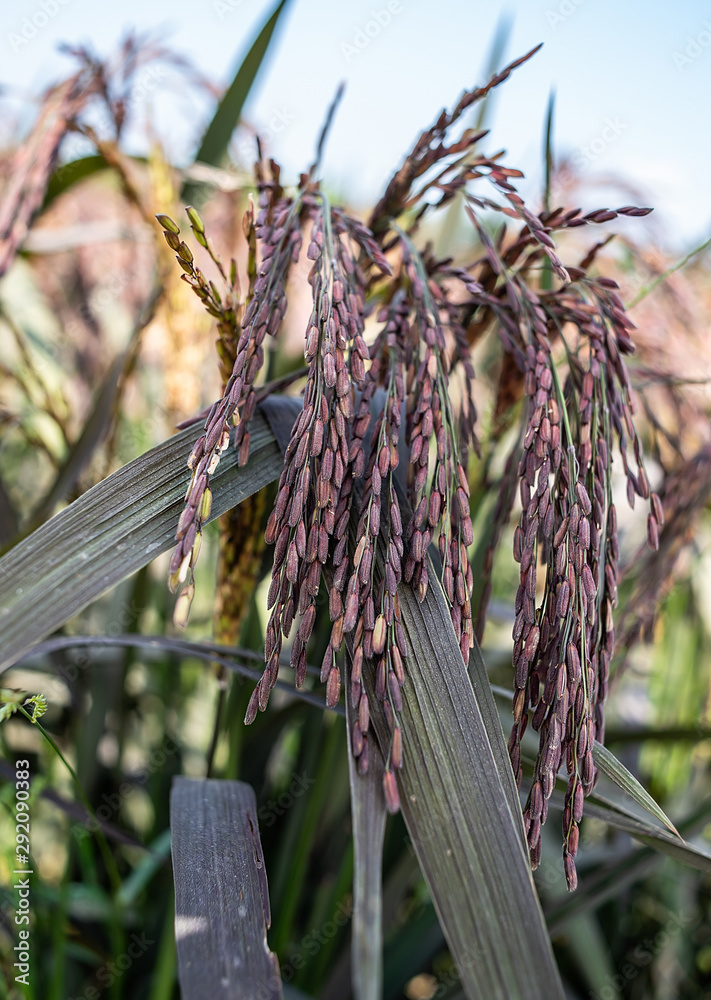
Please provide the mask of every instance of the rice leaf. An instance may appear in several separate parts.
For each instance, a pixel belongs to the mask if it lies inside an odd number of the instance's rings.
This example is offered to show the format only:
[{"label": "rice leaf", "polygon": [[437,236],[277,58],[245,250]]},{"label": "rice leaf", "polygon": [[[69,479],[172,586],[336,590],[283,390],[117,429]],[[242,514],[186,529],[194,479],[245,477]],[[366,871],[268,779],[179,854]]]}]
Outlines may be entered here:
[{"label": "rice leaf", "polygon": [[51,515],[55,507],[74,486],[79,476],[107,435],[115,415],[121,392],[121,385],[129,371],[135,363],[142,333],[154,315],[156,307],[163,294],[163,286],[156,286],[138,317],[126,348],[117,355],[107,372],[96,393],[93,406],[80,433],[69,452],[56,478],[45,497],[40,502],[32,517],[33,523],[40,523]]},{"label": "rice leaf", "polygon": [[596,741],[593,747],[593,758],[597,767],[611,780],[636,801],[642,807],[666,826],[671,831],[679,837],[677,829],[662,809],[634,776],[606,747]]},{"label": "rice leaf", "polygon": [[6,489],[1,477],[0,478],[0,546],[6,545],[15,538],[19,529],[19,521],[18,516],[11,499]]},{"label": "rice leaf", "polygon": [[[181,638],[132,633],[107,636],[80,635],[54,636],[39,643],[27,654],[27,658],[41,657],[59,650],[92,647],[101,649],[115,647],[142,650],[144,656],[152,654],[161,657],[168,651],[180,657],[199,660],[217,665],[257,683],[261,676],[263,665],[263,656],[253,650],[226,646],[205,641],[193,642]],[[304,701],[320,709],[326,709],[324,698],[318,694],[304,689],[296,689],[292,683],[278,679],[274,685],[289,698]],[[345,712],[341,705],[327,710],[344,717]],[[318,668],[309,667],[306,672],[318,675]],[[284,665],[288,665],[288,659],[284,658]]]},{"label": "rice leaf", "polygon": [[136,866],[128,877],[124,879],[117,895],[117,902],[122,906],[134,905],[137,899],[157,872],[162,868],[170,852],[170,845],[171,841],[170,830],[166,829],[159,834],[148,847],[149,853],[138,861]]},{"label": "rice leaf", "polygon": [[[241,63],[233,80],[220,102],[214,116],[207,129],[195,158],[196,162],[217,166],[221,163],[226,153],[233,133],[238,124],[243,108],[265,56],[278,22],[289,0],[281,0],[264,25]],[[195,186],[189,183],[183,187],[182,196],[184,200],[190,201],[195,191]]]},{"label": "rice leaf", "polygon": [[[348,758],[354,846],[353,908],[352,931],[352,959],[353,989],[355,1000],[378,1000],[382,995],[383,972],[382,963],[382,854],[387,814],[382,789],[384,762],[380,749],[376,743],[370,756],[368,772],[364,775],[358,775],[357,761],[350,752]],[[346,695],[346,714],[349,744],[351,740],[352,728],[356,718],[350,699]]]},{"label": "rice leaf", "polygon": [[268,1000],[280,1000],[282,994],[278,960],[268,947],[266,934],[271,922],[267,880],[258,829],[256,798],[251,787],[241,782],[177,777],[172,785],[170,818],[175,892],[175,925],[181,994],[184,1000],[200,1000],[207,996],[219,1000],[250,1000],[258,996]]},{"label": "rice leaf", "polygon": [[612,803],[600,796],[593,794],[586,802],[587,814],[603,820],[615,828],[624,832],[657,851],[668,856],[684,865],[706,873],[711,873],[711,854],[704,851],[676,836],[643,821],[619,809],[616,803]]},{"label": "rice leaf", "polygon": [[[469,1000],[517,997],[562,997],[562,987],[532,879],[528,857],[522,841],[519,805],[514,813],[484,721],[456,641],[443,593],[432,571],[427,595],[421,605],[408,586],[399,589],[402,622],[408,643],[407,680],[402,691],[403,707],[400,719],[403,730],[404,764],[398,776],[402,812],[463,986]],[[373,693],[371,712],[381,746],[388,743],[387,725]]]},{"label": "rice leaf", "polygon": [[42,210],[46,210],[56,197],[64,193],[77,183],[109,168],[107,163],[102,155],[97,154],[76,159],[63,164],[56,168],[52,174],[46,189]]},{"label": "rice leaf", "polygon": [[[637,780],[609,749],[596,741],[593,747],[593,758],[599,770],[646,811],[656,818],[674,834],[679,837],[676,827],[659,805]],[[486,676],[485,667],[477,661],[477,645],[470,659],[470,675],[480,697],[484,702],[484,695],[479,693],[485,690],[483,681],[478,679]],[[498,687],[494,693],[510,702],[514,693]],[[490,732],[497,732],[492,721],[488,727]],[[528,764],[532,767],[532,761],[527,757]],[[495,705],[493,710],[499,718]],[[502,754],[500,745],[497,753]],[[481,654],[479,650],[478,659],[481,660]],[[595,801],[593,796],[589,801]]]},{"label": "rice leaf", "polygon": [[[568,925],[569,919],[582,912],[586,912],[617,896],[628,886],[645,877],[659,861],[659,852],[653,844],[642,848],[632,850],[610,863],[601,865],[591,872],[585,874],[576,893],[557,900],[546,908],[546,918],[551,934]],[[711,813],[711,800],[707,799],[689,816],[679,823],[680,830],[686,836],[692,836],[705,826]],[[614,817],[606,818],[604,807],[597,804],[591,806],[590,813],[614,824]],[[689,864],[688,856],[682,863]]]},{"label": "rice leaf", "polygon": [[[702,850],[684,840],[679,833],[672,833],[658,826],[633,810],[622,801],[614,801],[597,789],[586,800],[586,814],[601,820],[614,828],[626,833],[657,851],[668,856],[689,867],[706,872],[711,871],[711,853]],[[566,785],[564,777],[558,777],[551,799],[551,804],[562,812]],[[522,756],[522,761],[530,774],[533,767],[532,758]]]},{"label": "rice leaf", "polygon": [[503,731],[499,714],[479,643],[475,638],[473,647],[470,652],[468,670],[477,703],[481,712],[502,785],[507,797],[509,805],[523,849],[527,851],[526,836],[519,801],[519,796],[512,770],[507,746]]},{"label": "rice leaf", "polygon": [[[202,428],[199,424],[179,433],[108,477],[7,552],[0,560],[0,670],[12,664],[31,647],[110,588],[172,546],[190,474],[185,461]],[[265,421],[257,413],[251,426],[252,450],[247,466],[237,469],[237,454],[231,450],[225,454],[213,478],[212,520],[279,476],[283,460]]]}]

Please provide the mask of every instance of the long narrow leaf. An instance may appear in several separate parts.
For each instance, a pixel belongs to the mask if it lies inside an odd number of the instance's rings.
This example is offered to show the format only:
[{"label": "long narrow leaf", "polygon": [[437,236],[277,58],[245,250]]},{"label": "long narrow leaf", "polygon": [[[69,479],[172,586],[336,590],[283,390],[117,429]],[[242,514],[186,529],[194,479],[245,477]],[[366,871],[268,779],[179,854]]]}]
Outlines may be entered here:
[{"label": "long narrow leaf", "polygon": [[269,1000],[280,1000],[282,993],[278,961],[267,945],[266,932],[271,923],[267,879],[258,831],[256,798],[251,787],[240,782],[193,779],[178,777],[174,781],[171,797],[171,831],[175,894],[175,922],[180,984],[183,1000],[253,1000],[256,996]]},{"label": "long narrow leaf", "polygon": [[108,370],[95,396],[94,404],[81,433],[73,445],[53,484],[33,515],[33,521],[40,523],[51,515],[56,506],[73,487],[79,476],[107,435],[120,397],[120,385],[130,367],[135,363],[141,334],[153,317],[158,303],[163,294],[163,286],[156,286],[138,317],[126,348],[119,353]]},{"label": "long narrow leaf", "polygon": [[42,208],[44,212],[54,200],[54,199],[68,190],[75,184],[83,180],[109,168],[107,163],[103,156],[98,154],[80,158],[61,165],[55,169],[48,183]]},{"label": "long narrow leaf", "polygon": [[684,865],[706,873],[711,873],[711,855],[678,837],[628,815],[619,810],[614,803],[607,802],[601,797],[591,796],[586,805],[587,814],[603,820],[615,828],[627,833],[644,844]]},{"label": "long narrow leaf", "polygon": [[[687,866],[706,872],[711,871],[711,855],[684,840],[678,833],[674,834],[650,821],[634,811],[623,801],[614,801],[597,789],[586,800],[585,810],[587,815],[602,820],[612,827],[628,834],[643,843]],[[561,811],[563,809],[566,781],[560,776],[556,782],[551,801]],[[525,771],[533,772],[533,759],[521,755]]]},{"label": "long narrow leaf", "polygon": [[523,849],[527,852],[527,844],[521,811],[518,792],[510,762],[510,759],[498,712],[479,643],[475,640],[469,659],[469,675],[477,703],[481,712],[503,789],[506,794],[514,821]]},{"label": "long narrow leaf", "polygon": [[[589,874],[585,874],[576,893],[556,900],[546,910],[547,923],[552,933],[566,925],[568,920],[577,914],[598,906],[607,900],[618,895],[625,887],[646,876],[659,861],[659,853],[655,846],[648,846],[630,852],[609,864],[604,864]],[[678,825],[683,835],[692,836],[705,826],[711,814],[711,800],[708,799]],[[600,809],[600,818],[604,818],[604,812]]]},{"label": "long narrow leaf", "polygon": [[[214,116],[207,129],[195,158],[197,162],[218,166],[224,158],[232,135],[239,121],[243,108],[265,56],[278,22],[289,0],[281,0],[260,31],[241,64],[232,82],[220,102]],[[182,198],[190,201],[195,187],[189,183],[183,187]]]},{"label": "long narrow leaf", "polygon": [[604,746],[596,741],[593,747],[593,757],[597,767],[603,773],[636,801],[641,806],[666,826],[673,833],[679,836],[677,829],[662,809],[629,770]]},{"label": "long narrow leaf", "polygon": [[[185,460],[202,429],[198,425],[181,432],[104,480],[5,554],[0,561],[0,669],[10,665],[42,638],[61,625],[111,587],[142,567],[171,546],[190,475]],[[213,500],[211,518],[217,517],[277,477],[282,466],[281,455],[264,420],[257,413],[251,425],[252,450],[247,466],[237,469],[237,456],[232,450],[225,454],[213,478]]]},{"label": "long narrow leaf", "polygon": [[[407,676],[400,719],[403,730],[404,764],[399,776],[402,812],[468,998],[561,998],[561,986],[520,833],[520,806],[514,815],[482,714],[463,664],[441,589],[435,580],[421,605],[407,586],[400,589],[401,616],[408,643]],[[385,720],[376,710],[375,692],[370,692],[374,720],[381,743],[388,740]]]},{"label": "long narrow leaf", "polygon": [[[352,969],[355,1000],[378,1000],[382,995],[382,856],[387,813],[382,789],[384,762],[380,749],[376,743],[370,756],[367,775],[359,775],[356,759],[348,753],[354,847],[353,920],[352,927]],[[351,739],[352,728],[356,718],[349,696],[346,694],[346,714],[349,744]]]},{"label": "long narrow leaf", "polygon": [[[608,748],[596,741],[593,747],[593,757],[596,765],[600,771],[646,811],[657,819],[673,833],[679,836],[675,826],[659,805],[635,777]],[[494,693],[509,702],[513,699],[513,692],[500,688],[495,688]],[[472,662],[477,664],[477,658],[473,655],[470,661],[470,672],[472,672]],[[475,669],[480,674],[482,669],[482,665],[477,665]],[[492,724],[491,728],[492,732],[495,728]]]},{"label": "long narrow leaf", "polygon": [[[124,635],[98,636],[84,635],[54,636],[33,647],[26,657],[40,657],[59,650],[91,647],[98,648],[140,648],[145,655],[153,653],[162,658],[167,651],[186,658],[193,658],[218,665],[249,679],[257,684],[263,672],[263,655],[252,650],[224,646],[206,641],[192,642],[180,638],[134,633]],[[277,679],[275,686],[289,698],[304,701],[320,709],[326,709],[324,698],[310,691],[295,688],[293,684]],[[342,706],[337,705],[327,710],[344,717],[345,711]],[[319,676],[318,668],[307,665],[307,674]],[[284,667],[290,663],[286,655],[282,660]]]}]

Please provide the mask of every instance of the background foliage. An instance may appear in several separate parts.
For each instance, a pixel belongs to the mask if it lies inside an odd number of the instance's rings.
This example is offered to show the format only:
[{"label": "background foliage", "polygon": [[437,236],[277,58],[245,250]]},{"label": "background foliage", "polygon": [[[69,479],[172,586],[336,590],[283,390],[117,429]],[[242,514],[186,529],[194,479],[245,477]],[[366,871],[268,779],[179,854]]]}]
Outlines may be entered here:
[{"label": "background foliage", "polygon": [[[67,769],[37,729],[17,714],[2,724],[2,881],[13,868],[11,813],[14,759],[31,759],[36,983],[30,996],[55,999],[84,996],[172,998],[177,992],[168,813],[170,781],[177,774],[241,779],[254,787],[274,917],[269,937],[292,996],[349,996],[353,861],[346,734],[343,716],[280,689],[251,728],[242,724],[254,681],[205,657],[209,638],[240,649],[231,662],[261,673],[270,559],[259,544],[275,490],[268,486],[233,513],[246,544],[239,552],[225,553],[217,520],[206,527],[190,625],[178,635],[165,582],[169,557],[161,556],[91,604],[59,630],[65,641],[29,652],[3,676],[3,686],[46,695],[48,707],[43,723],[73,768],[99,822],[87,816]],[[198,156],[208,167],[180,171],[168,162],[157,135],[145,160],[127,155],[122,144],[132,79],[140,67],[175,58],[168,50],[132,37],[107,63],[77,50],[77,74],[42,97],[34,127],[16,148],[4,150],[0,311],[3,350],[0,362],[0,542],[5,551],[108,475],[161,442],[221,394],[213,327],[182,282],[152,217],[156,209],[178,218],[186,198],[196,203],[213,241],[246,267],[240,222],[253,184],[248,164],[234,158],[241,132],[232,136],[282,3],[223,98]],[[644,551],[644,512],[627,512],[621,525],[623,577],[617,621],[619,645],[608,712],[607,744],[654,796],[687,839],[704,847],[710,813],[708,493],[711,473],[707,391],[709,291],[708,255],[696,252],[679,270],[658,246],[635,242],[629,227],[600,251],[600,269],[617,279],[637,325],[633,381],[640,398],[650,477],[664,495],[670,529],[655,556]],[[634,842],[591,811],[582,824],[578,892],[566,896],[557,833],[547,826],[536,880],[562,976],[571,997],[711,997],[711,928],[709,877]],[[461,986],[401,815],[389,819],[384,841],[384,997],[460,996]],[[501,358],[487,340],[476,351],[483,460],[472,465],[473,567],[478,580],[512,430],[497,405]],[[507,732],[510,726],[510,630],[517,576],[508,537],[494,565],[494,591],[482,649]],[[279,378],[300,367],[307,300],[292,307],[267,377]],[[446,208],[424,230],[441,252],[469,258],[476,247]],[[0,934],[0,983],[13,996],[11,895],[4,894]],[[549,191],[574,202],[579,181],[571,164],[557,161],[549,141]],[[61,142],[67,130],[82,133],[92,153],[64,163]],[[237,594],[226,590],[224,560],[238,564],[245,588]],[[591,244],[576,232],[566,236],[565,255],[579,258]],[[124,970],[115,964],[135,935],[146,944]],[[118,641],[95,646],[70,639],[91,634]],[[138,636],[162,637],[170,642],[142,644]]]}]

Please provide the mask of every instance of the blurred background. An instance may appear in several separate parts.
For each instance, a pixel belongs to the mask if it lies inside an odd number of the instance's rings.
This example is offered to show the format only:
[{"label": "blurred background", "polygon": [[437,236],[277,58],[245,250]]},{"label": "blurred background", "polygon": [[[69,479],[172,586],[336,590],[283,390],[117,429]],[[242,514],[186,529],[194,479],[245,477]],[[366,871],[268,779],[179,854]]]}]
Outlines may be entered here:
[{"label": "blurred background", "polygon": [[[526,173],[518,188],[535,211],[544,203],[546,126],[551,123],[550,203],[587,210],[631,204],[654,206],[651,216],[568,233],[560,246],[564,261],[577,261],[595,242],[616,234],[599,254],[598,269],[616,279],[638,329],[632,373],[652,484],[664,493],[670,530],[657,560],[644,552],[645,514],[620,505],[625,576],[618,618],[619,651],[609,708],[609,744],[695,842],[708,846],[711,818],[711,575],[710,275],[711,169],[711,7],[695,0],[680,4],[578,0],[482,5],[416,0],[334,3],[294,0],[283,5],[268,50],[218,156],[196,158],[217,106],[276,4],[259,0],[183,0],[97,5],[85,0],[25,0],[0,10],[0,225],[13,250],[2,262],[0,284],[0,552],[112,472],[167,438],[220,395],[214,326],[184,284],[152,215],[165,211],[183,224],[185,202],[197,203],[219,253],[246,265],[241,221],[253,183],[255,140],[281,164],[286,185],[310,165],[325,114],[341,80],[347,87],[328,139],[322,172],[332,198],[364,217],[420,132],[462,93],[542,41],[543,49],[486,102],[484,147]],[[109,843],[113,866],[107,863],[64,765],[33,728],[17,717],[2,723],[1,842],[11,843],[9,760],[31,758],[37,983],[28,994],[13,993],[9,896],[0,908],[0,992],[52,1000],[98,995],[166,1000],[177,996],[167,799],[173,774],[240,778],[256,788],[274,918],[270,938],[293,996],[349,997],[349,924],[329,933],[335,914],[350,914],[352,855],[344,720],[280,692],[249,730],[241,723],[253,683],[207,661],[175,650],[76,646],[27,656],[2,683],[47,696],[46,726],[76,770]],[[556,823],[551,823],[538,884],[570,996],[633,1000],[711,997],[711,885],[707,877],[644,851],[597,819],[584,820],[578,893],[565,897]],[[269,555],[258,542],[230,555],[243,583],[240,594],[225,578],[225,531],[260,540],[273,495],[267,490],[246,505],[239,522],[208,527],[187,638],[237,646],[236,662],[261,668]],[[400,816],[389,822],[385,853],[386,998],[459,997],[458,980]],[[102,597],[61,631],[66,635],[177,637],[166,580],[167,555]],[[506,448],[493,414],[498,355],[489,337],[475,355],[484,462],[472,466],[476,561],[483,558]],[[511,688],[510,631],[517,575],[508,532],[498,555],[484,653],[494,683]],[[272,376],[298,367],[308,306],[303,261]],[[466,260],[478,251],[472,234],[449,208],[425,228],[438,253]],[[50,163],[41,159],[64,92],[53,87],[81,71],[89,82]],[[152,945],[109,984],[101,974],[139,929]],[[12,237],[12,212],[19,205],[27,224]],[[8,879],[13,855],[0,854],[0,879]],[[510,727],[509,703],[501,699],[502,725]]]},{"label": "blurred background", "polygon": [[[539,190],[541,129],[549,91],[556,90],[558,152],[574,156],[589,183],[599,184],[608,174],[623,177],[656,206],[655,221],[674,250],[704,235],[711,219],[711,199],[706,181],[711,145],[703,101],[711,82],[711,15],[703,0],[616,3],[612,0],[545,0],[503,4],[465,4],[453,1],[402,0],[391,13],[385,3],[304,0],[290,3],[245,113],[248,120],[268,136],[268,150],[291,172],[299,171],[310,157],[324,111],[341,79],[348,88],[325,156],[324,175],[360,203],[376,196],[387,174],[425,123],[421,113],[452,103],[463,89],[480,81],[496,28],[503,20],[510,28],[503,58],[517,56],[542,41],[543,51],[495,97],[498,141],[526,171],[531,191]],[[32,98],[44,87],[67,73],[71,62],[57,51],[60,43],[89,43],[100,55],[109,55],[126,29],[148,33],[185,57],[212,85],[226,86],[238,60],[273,6],[263,0],[174,0],[168,5],[131,0],[99,7],[88,0],[45,0],[46,16],[41,1],[22,0],[1,11],[3,122],[8,137],[22,130],[33,117]],[[211,94],[188,85],[180,70],[166,68],[135,81],[129,148],[145,151],[144,122],[151,121],[173,163],[186,165],[211,114]],[[370,36],[364,28],[380,7],[392,20]]]}]

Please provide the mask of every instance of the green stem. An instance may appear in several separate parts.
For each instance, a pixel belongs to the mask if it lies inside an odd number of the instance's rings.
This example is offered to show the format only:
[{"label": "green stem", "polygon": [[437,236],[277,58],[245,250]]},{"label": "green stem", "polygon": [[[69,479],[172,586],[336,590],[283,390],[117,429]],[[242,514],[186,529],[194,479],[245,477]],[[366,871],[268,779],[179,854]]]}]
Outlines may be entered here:
[{"label": "green stem", "polygon": [[121,879],[114,859],[99,822],[79,780],[73,768],[64,756],[55,741],[42,725],[29,714],[23,706],[19,706],[19,711],[38,729],[67,769],[74,783],[78,795],[87,812],[96,823],[97,827],[95,832],[114,894],[118,892],[121,886]]},{"label": "green stem", "polygon": [[691,251],[675,264],[659,275],[648,285],[643,287],[631,301],[625,307],[628,311],[632,308],[653,291],[662,283],[668,279],[672,274],[680,270],[695,256],[711,245],[711,236],[701,244]]},{"label": "green stem", "polygon": [[166,910],[166,914],[160,941],[158,954],[152,974],[151,988],[146,1000],[171,1000],[174,994],[177,971],[177,966],[174,921],[174,906],[171,892]]},{"label": "green stem", "polygon": [[[121,880],[116,863],[90,802],[74,770],[62,753],[55,741],[39,722],[30,715],[22,705],[19,710],[41,733],[70,773],[78,795],[88,813],[96,823],[95,833],[111,886],[112,905],[109,912],[108,928],[113,954],[117,956],[124,952],[124,936],[119,915],[119,904],[117,899],[121,886]],[[111,987],[110,995],[114,1000],[121,1000],[121,981],[117,979]]]},{"label": "green stem", "polygon": [[329,790],[333,769],[333,762],[337,755],[338,746],[343,739],[343,731],[341,725],[333,722],[326,737],[316,775],[316,784],[306,796],[306,804],[300,827],[300,832],[295,852],[289,856],[289,874],[278,912],[278,921],[274,929],[273,948],[279,955],[283,954],[289,943],[303,883],[306,876],[308,857],[314,843],[317,828]]}]

